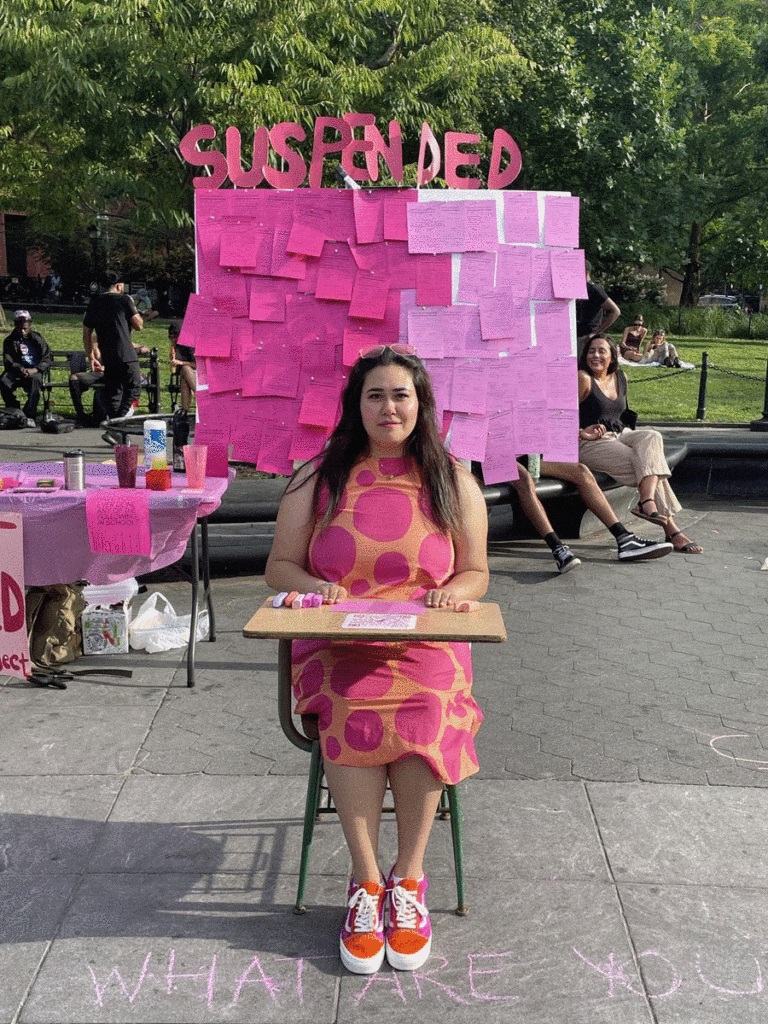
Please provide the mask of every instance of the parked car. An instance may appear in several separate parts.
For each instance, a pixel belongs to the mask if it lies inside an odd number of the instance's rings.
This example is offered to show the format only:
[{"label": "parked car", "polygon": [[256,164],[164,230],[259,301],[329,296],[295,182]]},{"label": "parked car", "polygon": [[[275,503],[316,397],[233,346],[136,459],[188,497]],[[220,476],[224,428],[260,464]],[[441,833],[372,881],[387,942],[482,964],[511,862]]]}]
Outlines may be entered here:
[{"label": "parked car", "polygon": [[739,310],[739,304],[736,297],[723,294],[707,294],[700,297],[698,301],[698,306],[703,307],[720,307],[726,309]]}]

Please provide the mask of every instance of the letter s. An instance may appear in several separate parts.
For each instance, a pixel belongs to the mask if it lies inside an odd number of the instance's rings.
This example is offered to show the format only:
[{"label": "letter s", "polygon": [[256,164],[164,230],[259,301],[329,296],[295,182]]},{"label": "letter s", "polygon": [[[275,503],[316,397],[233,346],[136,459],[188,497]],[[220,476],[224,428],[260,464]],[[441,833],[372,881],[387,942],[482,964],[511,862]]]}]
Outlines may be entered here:
[{"label": "letter s", "polygon": [[227,177],[228,169],[226,158],[221,152],[214,150],[203,152],[197,148],[197,143],[204,139],[212,140],[216,138],[216,129],[210,125],[199,125],[190,129],[179,143],[179,151],[185,160],[195,166],[206,166],[214,168],[209,176],[197,176],[192,179],[193,188],[217,188],[223,184]]}]

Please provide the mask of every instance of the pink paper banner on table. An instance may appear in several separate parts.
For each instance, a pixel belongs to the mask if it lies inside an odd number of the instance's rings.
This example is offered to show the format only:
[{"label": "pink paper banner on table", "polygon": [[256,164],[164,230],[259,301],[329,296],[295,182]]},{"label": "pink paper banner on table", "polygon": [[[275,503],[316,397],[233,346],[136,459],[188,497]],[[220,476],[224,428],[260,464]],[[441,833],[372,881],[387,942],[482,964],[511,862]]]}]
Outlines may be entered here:
[{"label": "pink paper banner on table", "polygon": [[26,678],[31,666],[25,614],[25,594],[23,540],[23,517],[18,514],[0,512],[0,601],[0,675]]},{"label": "pink paper banner on table", "polygon": [[100,489],[87,492],[86,498],[86,518],[90,547],[93,552],[126,555],[149,555],[151,551],[151,534],[147,493],[142,490],[124,490]]}]

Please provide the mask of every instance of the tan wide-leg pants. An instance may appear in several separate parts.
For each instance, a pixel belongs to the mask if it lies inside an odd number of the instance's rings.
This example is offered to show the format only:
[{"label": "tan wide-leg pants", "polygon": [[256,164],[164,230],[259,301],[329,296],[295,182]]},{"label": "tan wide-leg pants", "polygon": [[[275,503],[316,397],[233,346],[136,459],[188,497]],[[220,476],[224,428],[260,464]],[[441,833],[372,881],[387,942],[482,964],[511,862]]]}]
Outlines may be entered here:
[{"label": "tan wide-leg pants", "polygon": [[654,499],[660,513],[671,515],[681,510],[681,506],[668,481],[671,471],[664,455],[662,435],[657,431],[646,427],[634,430],[624,429],[621,434],[609,433],[599,440],[579,441],[579,460],[593,470],[607,473],[620,483],[629,486],[637,486],[644,477],[655,476],[659,478]]}]

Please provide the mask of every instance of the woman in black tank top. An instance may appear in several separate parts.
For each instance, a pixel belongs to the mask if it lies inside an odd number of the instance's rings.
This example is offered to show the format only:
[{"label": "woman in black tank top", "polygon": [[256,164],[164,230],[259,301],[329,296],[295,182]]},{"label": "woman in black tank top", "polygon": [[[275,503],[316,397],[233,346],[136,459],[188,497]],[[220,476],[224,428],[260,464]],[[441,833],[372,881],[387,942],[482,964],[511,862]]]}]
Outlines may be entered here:
[{"label": "woman in black tank top", "polygon": [[639,501],[632,511],[635,516],[663,527],[666,538],[678,552],[693,554],[701,553],[702,548],[690,540],[676,525],[673,516],[682,508],[668,482],[671,472],[664,456],[662,436],[656,431],[646,428],[633,431],[622,424],[622,414],[627,412],[626,393],[626,377],[619,367],[617,346],[607,338],[598,337],[591,340],[582,352],[579,362],[579,459],[591,469],[607,473],[620,483],[639,488]]}]

